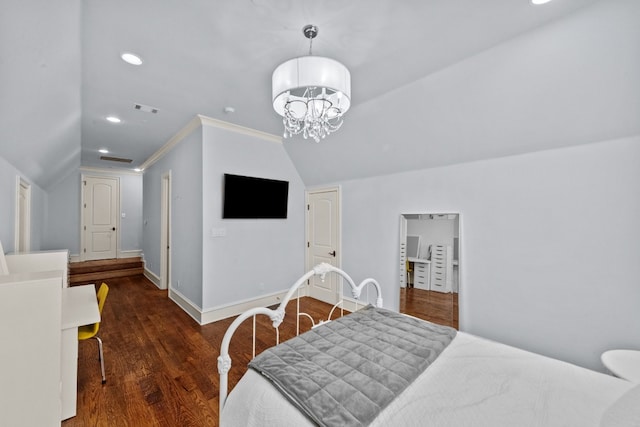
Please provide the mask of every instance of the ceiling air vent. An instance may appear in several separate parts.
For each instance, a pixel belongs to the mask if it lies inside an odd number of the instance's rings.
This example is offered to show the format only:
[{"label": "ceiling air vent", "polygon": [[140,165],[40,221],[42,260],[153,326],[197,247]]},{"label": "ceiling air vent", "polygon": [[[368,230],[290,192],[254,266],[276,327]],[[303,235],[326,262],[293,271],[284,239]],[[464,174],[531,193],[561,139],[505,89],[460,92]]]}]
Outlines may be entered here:
[{"label": "ceiling air vent", "polygon": [[134,109],[137,110],[154,114],[156,114],[158,113],[158,109],[147,105],[139,104],[135,103],[137,104],[134,104]]},{"label": "ceiling air vent", "polygon": [[125,163],[131,163],[132,161],[132,159],[121,158],[108,156],[100,156],[101,161],[102,160],[118,162]]}]

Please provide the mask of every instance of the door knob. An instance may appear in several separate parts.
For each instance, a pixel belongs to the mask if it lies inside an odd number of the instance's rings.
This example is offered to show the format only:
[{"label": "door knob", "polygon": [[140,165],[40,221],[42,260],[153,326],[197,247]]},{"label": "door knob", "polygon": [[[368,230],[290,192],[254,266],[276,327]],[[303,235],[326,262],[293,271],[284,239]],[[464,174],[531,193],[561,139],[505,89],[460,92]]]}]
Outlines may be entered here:
[{"label": "door knob", "polygon": [[117,228],[113,227],[112,230],[115,231],[116,229]]},{"label": "door knob", "polygon": [[336,252],[335,250],[331,252],[329,252],[329,255],[332,255],[334,257],[336,256]]}]

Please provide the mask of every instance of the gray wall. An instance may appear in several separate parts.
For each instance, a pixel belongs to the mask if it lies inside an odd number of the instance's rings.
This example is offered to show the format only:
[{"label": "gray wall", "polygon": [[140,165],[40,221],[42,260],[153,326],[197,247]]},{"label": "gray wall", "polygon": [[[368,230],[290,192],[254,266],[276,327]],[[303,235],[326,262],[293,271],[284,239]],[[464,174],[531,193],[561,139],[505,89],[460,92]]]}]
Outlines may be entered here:
[{"label": "gray wall", "polygon": [[307,186],[340,180],[344,180],[526,153],[536,149],[549,149],[615,139],[640,134],[640,17],[640,0],[601,0],[564,18],[533,30],[391,92],[364,103],[354,99],[354,107],[347,113],[343,127],[319,145],[290,142],[284,145]]},{"label": "gray wall", "polygon": [[171,172],[171,251],[171,286],[196,305],[201,307],[203,282],[202,275],[202,208],[203,202],[202,163],[202,130],[198,129],[193,132],[144,172],[143,183],[144,204],[143,209],[144,226],[143,231],[143,250],[147,269],[160,277],[160,248],[161,178],[167,172]]},{"label": "gray wall", "polygon": [[609,348],[637,348],[640,342],[640,282],[640,197],[640,141],[637,137],[445,167],[343,182],[343,267],[355,278],[373,277],[383,283],[385,306],[397,309],[399,296],[398,277],[399,215],[404,212],[460,212],[460,325],[462,330],[592,368],[602,369],[599,359],[600,353]]},{"label": "gray wall", "polygon": [[0,89],[0,155],[42,188],[48,191],[50,187],[80,165],[82,84],[81,43],[81,10],[84,3],[80,0],[66,0],[62,2],[3,0],[0,16],[0,47],[2,67]]},{"label": "gray wall", "polygon": [[79,255],[80,239],[80,172],[76,170],[69,174],[60,182],[54,186],[49,190],[48,213],[49,211],[46,238],[48,247],[52,249],[57,248],[64,248],[69,249],[71,255]]},{"label": "gray wall", "polygon": [[43,242],[42,236],[46,225],[47,208],[47,194],[36,184],[2,157],[0,157],[0,238],[5,252],[13,252],[15,249],[15,217],[17,182],[18,175],[31,184],[31,232],[30,239],[31,250],[49,249]]},{"label": "gray wall", "polygon": [[45,240],[47,249],[54,249],[65,248],[70,250],[71,255],[76,256],[80,254],[80,231],[81,177],[83,173],[90,176],[105,176],[118,177],[120,182],[120,212],[126,214],[125,218],[120,218],[120,251],[133,251],[142,249],[142,174],[126,171],[95,169],[86,168],[75,170],[69,174],[60,182],[50,188],[48,193],[47,220],[47,229],[45,233]]},{"label": "gray wall", "polygon": [[[281,144],[206,124],[189,135],[144,172],[144,228],[143,247],[147,268],[160,277],[160,226],[161,176],[171,170],[172,189],[171,234],[171,287],[204,312],[230,304],[285,290],[304,272],[304,185]],[[284,220],[222,220],[223,173],[230,173],[290,181],[288,218]],[[224,230],[225,237],[211,237],[211,229]]]},{"label": "gray wall", "polygon": [[[120,221],[121,232],[120,241],[120,249],[123,251],[133,251],[142,249],[143,233],[143,179],[141,174],[119,174],[121,195],[120,202],[120,210],[121,214]],[[123,219],[122,214],[126,215]]]},{"label": "gray wall", "polygon": [[[269,141],[206,125],[204,129],[203,219],[204,231],[203,260],[204,299],[203,306],[204,310],[288,289],[304,272],[304,184],[280,142]],[[288,219],[222,219],[223,177],[225,173],[289,181]],[[226,230],[226,237],[210,237],[211,228]]]}]

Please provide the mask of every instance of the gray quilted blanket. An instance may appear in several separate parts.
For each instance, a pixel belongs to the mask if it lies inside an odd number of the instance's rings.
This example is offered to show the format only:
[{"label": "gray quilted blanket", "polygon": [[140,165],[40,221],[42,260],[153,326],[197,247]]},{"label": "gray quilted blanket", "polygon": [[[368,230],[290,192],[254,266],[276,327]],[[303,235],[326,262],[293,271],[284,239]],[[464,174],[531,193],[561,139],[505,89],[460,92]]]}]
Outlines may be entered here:
[{"label": "gray quilted blanket", "polygon": [[250,362],[249,366],[266,377],[295,405],[315,423],[322,426],[365,426],[433,362],[456,335],[455,329],[426,322],[383,309],[367,306],[361,310],[320,326],[263,352]]}]

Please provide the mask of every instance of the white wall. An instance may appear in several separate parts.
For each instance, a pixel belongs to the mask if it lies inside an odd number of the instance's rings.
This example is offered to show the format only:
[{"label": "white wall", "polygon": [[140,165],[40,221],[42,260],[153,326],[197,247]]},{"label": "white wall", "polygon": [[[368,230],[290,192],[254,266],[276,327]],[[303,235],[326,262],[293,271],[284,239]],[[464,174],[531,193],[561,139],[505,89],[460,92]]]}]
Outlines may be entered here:
[{"label": "white wall", "polygon": [[454,227],[457,221],[453,219],[411,219],[407,221],[407,235],[417,235],[421,236],[420,258],[424,258],[429,252],[429,246],[435,244],[442,244],[446,246],[450,246],[453,251],[454,240],[453,240],[455,232]]},{"label": "white wall", "polygon": [[[210,126],[205,126],[203,136],[203,231],[203,271],[204,289],[203,306],[205,310],[279,291],[286,291],[304,272],[304,184],[280,142],[275,142]],[[289,181],[288,219],[222,219],[223,177],[225,173]],[[211,228],[226,230],[226,237],[210,237]]]},{"label": "white wall", "polygon": [[357,280],[367,277],[377,278],[384,287],[385,306],[398,309],[398,263],[399,215],[404,212],[460,212],[460,275],[460,325],[462,330],[600,370],[599,354],[604,350],[617,347],[640,348],[640,261],[640,196],[640,136],[631,138],[445,167],[342,182],[343,212],[343,267]]}]

